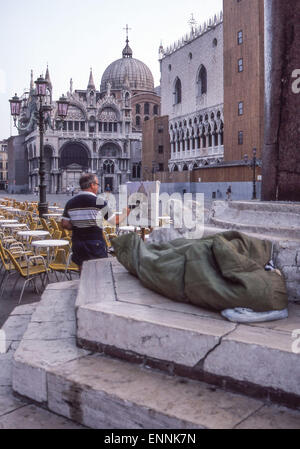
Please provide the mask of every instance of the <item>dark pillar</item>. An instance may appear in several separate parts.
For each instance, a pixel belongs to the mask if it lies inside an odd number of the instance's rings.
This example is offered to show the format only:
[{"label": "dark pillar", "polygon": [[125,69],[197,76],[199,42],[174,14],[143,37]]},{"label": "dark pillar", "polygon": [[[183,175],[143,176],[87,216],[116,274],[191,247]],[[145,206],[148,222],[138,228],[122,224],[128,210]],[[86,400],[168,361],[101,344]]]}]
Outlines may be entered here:
[{"label": "dark pillar", "polygon": [[296,70],[300,68],[300,0],[264,0],[265,10],[265,143],[262,157],[263,165],[262,200],[300,201],[300,114],[299,110],[300,96],[296,89],[297,79],[292,77]]}]

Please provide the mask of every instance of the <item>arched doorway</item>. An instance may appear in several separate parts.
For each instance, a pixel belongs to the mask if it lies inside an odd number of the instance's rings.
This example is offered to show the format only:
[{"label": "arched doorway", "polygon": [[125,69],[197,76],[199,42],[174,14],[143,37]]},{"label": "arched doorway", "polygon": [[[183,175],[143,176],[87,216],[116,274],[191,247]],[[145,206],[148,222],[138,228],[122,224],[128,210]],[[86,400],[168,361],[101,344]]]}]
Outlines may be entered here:
[{"label": "arched doorway", "polygon": [[101,189],[103,192],[108,184],[112,192],[117,191],[119,185],[122,181],[122,175],[119,173],[125,170],[125,166],[122,159],[122,152],[120,146],[113,142],[108,142],[103,145],[99,150],[99,166],[100,170],[99,175],[99,180],[101,185]]},{"label": "arched doorway", "polygon": [[67,190],[67,187],[72,188],[79,189],[79,180],[82,173],[88,171],[89,165],[89,151],[83,144],[76,142],[71,142],[64,145],[61,150],[60,153],[59,167],[61,172],[61,186],[60,190],[65,191]]}]

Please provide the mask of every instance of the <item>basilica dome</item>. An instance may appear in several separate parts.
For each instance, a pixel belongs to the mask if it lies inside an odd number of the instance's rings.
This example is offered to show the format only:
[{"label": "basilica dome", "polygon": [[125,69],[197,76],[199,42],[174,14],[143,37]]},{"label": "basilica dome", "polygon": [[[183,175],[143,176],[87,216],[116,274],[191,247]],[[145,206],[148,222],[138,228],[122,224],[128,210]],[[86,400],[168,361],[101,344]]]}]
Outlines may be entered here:
[{"label": "basilica dome", "polygon": [[154,78],[148,66],[139,60],[132,57],[132,51],[128,44],[130,43],[127,38],[126,45],[123,51],[121,59],[115,61],[107,67],[102,77],[100,89],[101,93],[107,91],[107,84],[109,81],[112,90],[116,89],[121,89],[127,86],[132,90],[154,92]]}]

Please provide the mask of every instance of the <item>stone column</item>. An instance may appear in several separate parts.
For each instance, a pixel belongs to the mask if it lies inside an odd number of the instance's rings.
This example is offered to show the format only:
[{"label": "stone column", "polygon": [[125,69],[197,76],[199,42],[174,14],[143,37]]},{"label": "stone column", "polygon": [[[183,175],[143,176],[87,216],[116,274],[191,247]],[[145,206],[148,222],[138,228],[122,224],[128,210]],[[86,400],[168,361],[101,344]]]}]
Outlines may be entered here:
[{"label": "stone column", "polygon": [[295,78],[295,71],[300,69],[300,51],[299,47],[300,37],[300,2],[293,0],[264,0],[265,12],[265,140],[262,158],[263,164],[262,200],[270,201],[274,200],[293,201],[300,201],[300,153],[299,149],[300,133],[300,118],[299,109],[300,93],[297,93]]}]

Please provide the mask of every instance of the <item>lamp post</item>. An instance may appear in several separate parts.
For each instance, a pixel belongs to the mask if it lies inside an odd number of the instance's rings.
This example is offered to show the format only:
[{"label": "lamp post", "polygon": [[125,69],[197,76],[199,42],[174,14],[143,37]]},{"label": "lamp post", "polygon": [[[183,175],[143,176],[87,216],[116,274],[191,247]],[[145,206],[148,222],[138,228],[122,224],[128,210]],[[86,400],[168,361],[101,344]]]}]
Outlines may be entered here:
[{"label": "lamp post", "polygon": [[249,160],[249,158],[247,154],[244,155],[244,161],[247,166],[253,170],[253,187],[252,200],[257,200],[256,183],[256,167],[261,167],[261,161],[257,160],[257,152],[256,148],[253,148],[253,156],[251,160]]},{"label": "lamp post", "polygon": [[[45,173],[44,143],[45,121],[45,113],[49,114],[52,110],[52,106],[48,104],[45,104],[45,100],[47,93],[48,82],[41,76],[36,81],[36,91],[35,95],[37,99],[39,132],[40,138],[40,152],[39,175],[40,179],[39,194],[39,205],[38,203],[39,216],[41,217],[48,212],[48,204],[46,198],[46,192]],[[15,127],[16,125],[17,119],[20,115],[22,101],[18,97],[16,93],[15,96],[10,100],[11,114],[13,116]],[[58,102],[57,100],[58,117],[63,121],[67,116],[69,103],[66,97],[62,96]]]},{"label": "lamp post", "polygon": [[48,213],[48,204],[46,200],[46,189],[47,187],[45,181],[45,169],[44,146],[44,134],[45,130],[44,119],[44,115],[45,111],[50,112],[52,106],[43,104],[46,96],[46,91],[48,83],[42,76],[35,81],[36,87],[36,95],[39,102],[38,109],[39,116],[39,120],[40,148],[39,172],[40,182],[40,187],[39,185],[40,192],[38,208],[40,219],[44,214]]}]

